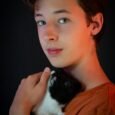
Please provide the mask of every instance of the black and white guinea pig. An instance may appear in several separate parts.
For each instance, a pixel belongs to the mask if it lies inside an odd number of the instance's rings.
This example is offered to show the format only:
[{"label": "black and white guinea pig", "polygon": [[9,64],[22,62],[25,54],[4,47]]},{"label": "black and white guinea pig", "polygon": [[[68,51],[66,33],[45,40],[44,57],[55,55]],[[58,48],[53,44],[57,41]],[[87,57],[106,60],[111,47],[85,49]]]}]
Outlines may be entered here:
[{"label": "black and white guinea pig", "polygon": [[53,71],[52,70],[51,75],[49,79],[46,93],[44,98],[41,104],[41,105],[35,107],[34,110],[33,109],[35,115],[64,115],[64,113],[63,108],[71,101],[74,96],[82,90],[82,86],[80,82],[67,73],[62,70],[58,70],[60,71]]}]

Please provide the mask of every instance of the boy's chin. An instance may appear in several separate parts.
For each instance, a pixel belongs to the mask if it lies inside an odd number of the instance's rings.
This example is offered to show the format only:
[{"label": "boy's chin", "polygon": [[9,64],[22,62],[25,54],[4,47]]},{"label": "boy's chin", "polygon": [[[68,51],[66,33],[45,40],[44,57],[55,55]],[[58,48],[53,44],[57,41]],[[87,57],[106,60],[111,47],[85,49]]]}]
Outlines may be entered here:
[{"label": "boy's chin", "polygon": [[62,64],[58,63],[54,63],[50,62],[53,67],[58,68],[63,68],[65,66]]},{"label": "boy's chin", "polygon": [[65,64],[61,63],[52,63],[50,62],[53,67],[58,68],[64,68],[69,67]]}]

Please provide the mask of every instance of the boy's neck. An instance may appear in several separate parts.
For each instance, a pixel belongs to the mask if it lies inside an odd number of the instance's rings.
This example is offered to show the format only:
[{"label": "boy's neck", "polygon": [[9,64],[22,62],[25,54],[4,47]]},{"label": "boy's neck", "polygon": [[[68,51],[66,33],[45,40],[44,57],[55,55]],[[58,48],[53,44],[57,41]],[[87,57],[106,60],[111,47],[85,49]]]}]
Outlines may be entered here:
[{"label": "boy's neck", "polygon": [[101,67],[97,57],[96,53],[94,53],[82,60],[80,64],[76,65],[73,67],[66,68],[65,70],[71,74],[77,79],[85,86],[85,90],[87,90],[95,87],[105,83],[110,82],[106,75],[102,69],[102,67]]}]

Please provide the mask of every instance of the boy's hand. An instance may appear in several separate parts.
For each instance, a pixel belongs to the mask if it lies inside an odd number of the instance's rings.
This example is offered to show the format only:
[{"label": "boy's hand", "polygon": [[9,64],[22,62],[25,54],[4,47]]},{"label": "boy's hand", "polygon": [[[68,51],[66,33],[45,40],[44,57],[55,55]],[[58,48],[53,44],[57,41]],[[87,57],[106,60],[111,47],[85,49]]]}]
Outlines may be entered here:
[{"label": "boy's hand", "polygon": [[10,115],[30,115],[31,110],[32,110],[35,105],[39,105],[43,98],[44,97],[47,86],[47,82],[50,75],[50,70],[49,68],[45,68],[44,72],[37,73],[29,76],[28,77],[23,79],[20,84],[17,91],[14,99],[10,109]]}]

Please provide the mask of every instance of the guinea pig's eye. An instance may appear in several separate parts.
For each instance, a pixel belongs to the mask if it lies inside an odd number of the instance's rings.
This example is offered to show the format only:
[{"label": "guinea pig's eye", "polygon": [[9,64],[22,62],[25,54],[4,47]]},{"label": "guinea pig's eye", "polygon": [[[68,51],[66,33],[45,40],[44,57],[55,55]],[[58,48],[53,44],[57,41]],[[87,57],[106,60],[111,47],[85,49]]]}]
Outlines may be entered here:
[{"label": "guinea pig's eye", "polygon": [[65,87],[71,87],[71,83],[68,81],[64,83]]}]

